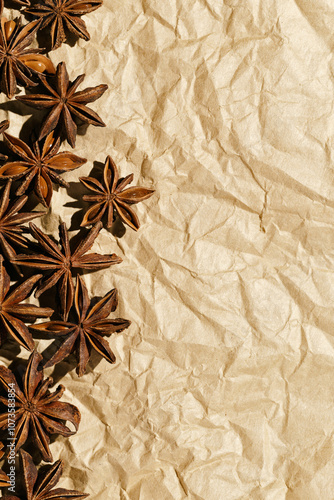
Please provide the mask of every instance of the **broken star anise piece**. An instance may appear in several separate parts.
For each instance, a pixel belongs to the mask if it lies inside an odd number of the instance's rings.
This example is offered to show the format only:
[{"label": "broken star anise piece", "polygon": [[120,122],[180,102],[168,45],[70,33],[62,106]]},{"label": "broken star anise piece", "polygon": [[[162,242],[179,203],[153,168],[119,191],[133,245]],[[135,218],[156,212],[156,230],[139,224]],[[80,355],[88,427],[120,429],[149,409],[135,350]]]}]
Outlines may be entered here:
[{"label": "broken star anise piece", "polygon": [[35,75],[45,72],[52,74],[55,73],[55,69],[50,59],[44,55],[40,54],[41,50],[29,48],[39,27],[41,20],[36,20],[22,27],[20,19],[12,20],[7,20],[2,14],[4,5],[3,0],[0,0],[0,67],[1,79],[0,86],[2,91],[11,99],[15,93],[17,88],[17,79],[23,86],[35,86],[36,82],[31,78]]},{"label": "broken star anise piece", "polygon": [[20,158],[20,160],[6,163],[0,168],[0,180],[5,179],[23,179],[15,194],[20,195],[24,194],[34,179],[34,191],[36,195],[45,207],[49,207],[53,192],[52,181],[59,184],[64,187],[68,188],[69,184],[58,173],[63,173],[71,171],[83,165],[86,161],[86,159],[79,157],[68,151],[58,153],[61,143],[60,138],[54,137],[54,132],[49,133],[42,141],[35,141],[31,147],[23,141],[4,132],[5,143],[11,152]]},{"label": "broken star anise piece", "polygon": [[[7,130],[9,126],[9,121],[7,120],[3,120],[5,121],[0,122],[0,134],[1,134],[6,130]],[[0,153],[0,160],[4,160],[3,161],[7,160],[8,157],[7,156]]]},{"label": "broken star anise piece", "polygon": [[86,226],[94,223],[102,219],[103,215],[107,212],[107,227],[110,228],[114,220],[114,213],[116,212],[123,222],[136,231],[140,226],[139,220],[136,214],[132,209],[130,205],[143,201],[152,196],[154,190],[138,187],[123,189],[133,181],[133,173],[120,180],[117,166],[109,155],[105,163],[103,179],[103,184],[99,181],[91,177],[81,177],[80,180],[84,186],[95,193],[94,195],[87,195],[83,196],[83,200],[94,204],[86,213],[80,226]]},{"label": "broken star anise piece", "polygon": [[66,39],[65,26],[73,33],[77,36],[87,41],[91,38],[84,22],[80,16],[90,13],[99,8],[102,4],[102,0],[45,0],[43,3],[34,5],[24,10],[25,14],[30,14],[42,20],[41,29],[50,25],[49,30],[51,37],[51,50],[57,49]]},{"label": "broken star anise piece", "polygon": [[[10,480],[6,473],[1,469],[0,470],[0,488],[5,487],[9,487],[10,485]],[[4,445],[1,441],[0,444],[0,461],[3,457],[5,452],[3,451]]]},{"label": "broken star anise piece", "polygon": [[77,126],[72,116],[78,117],[81,121],[97,126],[105,127],[105,124],[99,116],[85,104],[96,101],[108,89],[107,85],[103,84],[77,92],[75,92],[84,79],[85,75],[83,74],[79,76],[72,82],[69,81],[69,77],[64,61],[57,65],[56,77],[48,80],[41,74],[39,77],[48,94],[33,94],[15,97],[20,101],[37,109],[51,109],[41,129],[39,136],[39,141],[57,127],[60,126],[69,144],[74,148],[77,131]]},{"label": "broken star anise piece", "polygon": [[58,283],[61,309],[63,319],[67,320],[70,309],[73,303],[74,291],[74,287],[72,279],[72,272],[73,268],[80,269],[98,270],[107,268],[114,264],[122,263],[122,259],[115,254],[107,255],[102,255],[95,253],[86,254],[92,246],[102,227],[102,223],[97,223],[81,241],[72,253],[70,247],[67,229],[64,223],[60,224],[59,228],[60,242],[61,248],[49,237],[38,228],[34,224],[30,223],[31,233],[45,252],[45,254],[19,255],[13,259],[14,263],[32,268],[36,268],[40,271],[52,271],[52,274],[47,277],[36,290],[35,295],[37,297],[50,288]]},{"label": "broken star anise piece", "polygon": [[109,363],[114,363],[116,359],[114,354],[110,348],[108,342],[102,337],[111,335],[113,333],[120,332],[129,327],[130,321],[122,318],[108,319],[107,318],[111,312],[115,311],[118,303],[117,290],[115,289],[111,290],[93,306],[90,306],[90,302],[86,286],[82,278],[78,275],[77,279],[75,293],[75,300],[76,322],[53,321],[44,323],[40,323],[31,327],[33,331],[42,332],[52,337],[64,337],[64,341],[53,357],[45,364],[45,367],[50,367],[61,361],[73,352],[76,352],[78,366],[76,370],[80,377],[85,373],[90,354],[92,348],[105,358]]},{"label": "broken star anise piece", "polygon": [[[52,378],[44,379],[43,370],[38,370],[38,366],[42,360],[42,356],[37,351],[33,351],[29,358],[21,389],[11,370],[0,365],[0,382],[6,390],[6,397],[1,397],[0,401],[6,405],[9,405],[8,392],[15,390],[15,425],[14,437],[16,441],[16,451],[22,447],[30,434],[35,445],[39,450],[44,460],[50,463],[53,459],[49,446],[50,441],[49,434],[59,434],[66,437],[73,435],[78,429],[81,417],[78,408],[71,404],[58,401],[66,388],[60,384],[54,392],[50,393],[49,388],[53,382]],[[8,429],[8,423],[13,417],[13,412],[0,413],[0,429]],[[67,420],[75,427],[74,431],[65,425]]]},{"label": "broken star anise piece", "polygon": [[[63,471],[63,463],[60,459],[41,473],[39,473],[30,454],[20,449],[20,460],[26,493],[26,500],[78,500],[86,498],[88,495],[78,491],[61,488],[53,489],[59,481]],[[17,497],[9,496],[5,496],[4,500],[21,500]]]},{"label": "broken star anise piece", "polygon": [[36,283],[42,276],[41,274],[33,276],[18,286],[9,294],[10,284],[10,278],[3,265],[3,259],[0,255],[0,317],[1,321],[0,326],[0,347],[9,335],[23,347],[31,351],[34,349],[34,343],[30,332],[25,323],[27,321],[29,322],[41,317],[45,318],[50,317],[53,313],[52,308],[44,308],[31,304],[21,304],[27,298]]},{"label": "broken star anise piece", "polygon": [[[22,196],[9,205],[10,197],[11,180],[9,180],[3,189],[0,196],[0,244],[4,257],[10,261],[15,257],[16,253],[12,245],[18,245],[21,247],[28,248],[28,240],[21,234],[25,229],[25,227],[21,225],[45,214],[42,212],[18,212],[25,204],[28,198],[27,196]],[[19,274],[22,274],[19,268],[14,263],[14,266]]]}]

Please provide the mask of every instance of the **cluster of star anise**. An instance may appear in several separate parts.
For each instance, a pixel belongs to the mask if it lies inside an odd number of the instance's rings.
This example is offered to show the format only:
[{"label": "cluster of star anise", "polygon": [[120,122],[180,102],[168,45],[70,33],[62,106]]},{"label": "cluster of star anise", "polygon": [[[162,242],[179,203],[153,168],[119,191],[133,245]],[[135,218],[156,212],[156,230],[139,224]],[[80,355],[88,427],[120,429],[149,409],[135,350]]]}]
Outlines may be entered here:
[{"label": "cluster of star anise", "polygon": [[[84,278],[79,274],[81,270],[102,270],[119,263],[123,260],[115,254],[104,255],[90,251],[104,224],[109,229],[117,217],[132,229],[138,230],[140,224],[132,205],[149,198],[154,190],[128,186],[133,180],[133,174],[120,178],[117,167],[109,155],[100,177],[81,177],[80,181],[91,193],[81,198],[90,205],[81,222],[82,227],[91,226],[89,230],[82,229],[76,244],[71,241],[65,223],[59,225],[59,242],[46,234],[31,221],[45,215],[45,211],[22,211],[30,196],[35,196],[46,210],[51,206],[54,183],[67,188],[68,184],[61,175],[82,166],[87,160],[68,151],[59,151],[65,139],[73,149],[75,145],[78,124],[85,123],[104,127],[104,122],[87,104],[96,101],[108,88],[103,84],[78,91],[86,75],[79,75],[71,82],[65,63],[61,61],[56,68],[43,50],[30,47],[40,29],[50,36],[50,50],[58,48],[66,39],[66,30],[88,41],[90,36],[82,17],[101,6],[103,0],[46,0],[42,2],[26,0],[13,0],[24,7],[23,14],[33,19],[25,24],[19,19],[7,19],[3,16],[4,0],[0,0],[0,89],[10,99],[18,92],[18,86],[37,87],[35,93],[16,96],[17,100],[34,108],[46,110],[40,129],[27,142],[6,132],[10,124],[6,119],[0,125],[5,155],[0,153],[0,182],[4,183],[0,196],[0,345],[11,342],[31,352],[24,375],[17,379],[9,368],[0,365],[0,386],[3,390],[0,400],[0,429],[11,442],[14,455],[20,450],[21,470],[25,491],[24,496],[29,500],[86,498],[84,493],[54,487],[59,480],[63,463],[59,460],[41,475],[25,447],[32,446],[46,462],[53,462],[50,446],[50,436],[56,434],[68,437],[77,432],[81,417],[79,410],[74,405],[60,401],[65,388],[60,384],[52,393],[52,377],[44,378],[43,370],[61,362],[72,354],[76,355],[77,374],[81,377],[86,373],[92,349],[112,364],[116,359],[106,338],[129,327],[131,321],[121,318],[108,318],[117,309],[118,293],[113,287],[102,298],[90,300]],[[58,298],[58,311],[26,302],[35,288],[35,298],[54,287]],[[37,352],[33,334],[56,340],[54,354],[46,360]],[[10,488],[6,500],[19,500],[10,476],[0,469],[0,487]],[[25,267],[33,270],[31,277],[24,277]],[[36,319],[52,317],[51,321],[34,323]],[[0,442],[0,459],[4,456],[3,446]],[[19,282],[10,287],[19,278]]]}]

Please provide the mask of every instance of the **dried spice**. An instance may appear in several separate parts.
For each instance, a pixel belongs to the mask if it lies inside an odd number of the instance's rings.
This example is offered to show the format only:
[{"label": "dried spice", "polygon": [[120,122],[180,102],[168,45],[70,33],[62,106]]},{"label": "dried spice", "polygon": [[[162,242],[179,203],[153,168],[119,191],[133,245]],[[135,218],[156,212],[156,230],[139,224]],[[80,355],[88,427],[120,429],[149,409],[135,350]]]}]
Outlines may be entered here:
[{"label": "dried spice", "polygon": [[115,254],[107,255],[102,255],[95,253],[86,254],[92,246],[102,227],[102,223],[96,224],[85,237],[83,237],[73,252],[71,251],[67,229],[64,223],[60,224],[59,229],[60,242],[61,248],[49,237],[38,228],[34,224],[30,223],[31,233],[46,253],[44,254],[19,255],[12,260],[16,263],[32,268],[36,268],[41,271],[54,271],[41,284],[37,289],[34,296],[38,297],[47,290],[58,283],[59,292],[62,315],[63,319],[67,320],[70,309],[73,303],[74,293],[74,287],[72,279],[72,268],[78,268],[96,270],[108,268],[112,265],[122,262],[122,259]]},{"label": "dried spice", "polygon": [[[9,121],[7,120],[3,120],[5,121],[0,122],[0,134],[1,134],[6,130],[7,130],[9,126]],[[4,161],[7,160],[8,157],[7,156],[0,153],[0,160]]]},{"label": "dried spice", "polygon": [[38,109],[51,109],[38,136],[39,141],[53,130],[60,127],[70,145],[74,148],[77,131],[77,126],[72,116],[78,117],[81,121],[97,126],[106,126],[101,118],[93,111],[86,104],[97,100],[109,88],[104,84],[77,92],[76,91],[79,86],[85,78],[84,74],[79,76],[72,82],[69,81],[69,77],[64,61],[57,65],[56,77],[47,79],[41,74],[39,77],[48,94],[33,94],[15,97],[20,101],[28,105]]},{"label": "dried spice", "polygon": [[[0,470],[0,487],[6,487],[10,486],[10,480],[6,473],[1,469]],[[0,443],[0,460],[3,458],[4,454],[3,447],[4,449],[4,445],[1,441]]]},{"label": "dried spice", "polygon": [[46,0],[41,4],[37,4],[24,10],[26,14],[30,14],[42,20],[41,29],[50,25],[49,30],[51,34],[51,50],[57,49],[66,40],[65,27],[77,36],[87,41],[91,38],[84,22],[81,18],[81,16],[89,13],[99,8],[102,4],[102,0]]},{"label": "dried spice", "polygon": [[[27,201],[28,197],[26,196],[22,196],[9,205],[10,197],[11,180],[9,180],[3,189],[0,196],[0,244],[4,257],[11,261],[16,256],[16,252],[12,245],[18,245],[21,247],[28,248],[28,240],[21,234],[26,228],[21,225],[45,214],[42,212],[19,212]],[[15,265],[17,271],[21,275],[20,269]]]},{"label": "dried spice", "polygon": [[[49,467],[43,473],[39,473],[30,454],[20,449],[20,460],[26,493],[26,499],[29,500],[78,500],[86,498],[88,495],[78,491],[72,490],[68,490],[61,488],[53,489],[59,481],[63,471],[63,462],[59,460]],[[15,496],[5,496],[5,499],[10,500],[20,500],[20,498]]]},{"label": "dried spice", "polygon": [[58,174],[71,171],[83,165],[87,160],[77,156],[68,151],[58,153],[61,143],[60,138],[55,137],[53,131],[40,141],[35,141],[31,147],[26,143],[21,140],[10,135],[5,132],[4,135],[5,143],[13,154],[19,157],[23,161],[15,161],[7,163],[0,168],[0,180],[5,179],[24,179],[17,190],[15,195],[20,195],[24,194],[34,179],[34,191],[36,195],[45,207],[49,207],[53,192],[52,181],[64,187],[68,188],[69,184]]},{"label": "dried spice", "polygon": [[64,341],[53,357],[45,364],[45,367],[50,367],[61,361],[73,352],[76,352],[77,360],[77,372],[80,377],[85,373],[90,354],[92,348],[105,358],[108,362],[113,363],[116,361],[115,355],[110,348],[108,343],[103,337],[122,331],[130,326],[130,321],[122,318],[108,319],[109,314],[115,310],[118,304],[118,298],[116,288],[110,291],[93,306],[90,306],[90,302],[86,286],[82,278],[78,275],[76,285],[74,302],[76,314],[76,321],[71,323],[62,321],[55,321],[37,324],[32,326],[32,330],[38,332],[42,332],[52,337],[65,337]]},{"label": "dried spice", "polygon": [[[45,72],[53,74],[55,69],[50,59],[44,55],[40,54],[41,50],[37,49],[28,48],[31,44],[40,25],[40,19],[23,26],[20,19],[12,20],[8,20],[4,17],[0,18],[0,66],[1,78],[0,89],[11,99],[17,90],[17,79],[23,86],[35,86],[36,82],[31,78],[35,75]],[[0,17],[2,15],[4,4],[3,0],[0,0]]]},{"label": "dried spice", "polygon": [[119,178],[118,168],[110,156],[108,156],[105,163],[103,179],[103,184],[99,181],[91,177],[81,177],[80,180],[84,186],[95,193],[94,195],[86,195],[82,198],[88,202],[93,203],[93,205],[86,213],[80,226],[86,226],[101,220],[107,211],[107,227],[110,228],[114,220],[115,211],[118,214],[122,221],[133,229],[138,230],[140,223],[137,216],[130,206],[147,199],[154,193],[154,190],[138,187],[123,189],[133,181],[133,173],[123,178]]},{"label": "dried spice", "polygon": [[30,4],[30,0],[14,0],[16,4],[17,3],[21,5],[29,6]]},{"label": "dried spice", "polygon": [[1,320],[0,329],[0,344],[1,346],[9,335],[23,347],[31,351],[34,349],[34,342],[30,332],[25,323],[33,321],[40,317],[44,318],[49,317],[53,314],[52,308],[44,308],[31,304],[21,304],[30,294],[37,281],[43,276],[41,274],[33,276],[15,288],[12,292],[8,294],[10,286],[10,278],[3,265],[3,259],[0,255],[0,316]]},{"label": "dried spice", "polygon": [[[7,399],[9,388],[15,387],[15,417],[16,425],[14,435],[16,442],[16,450],[20,449],[27,439],[30,434],[35,445],[39,450],[44,460],[50,463],[53,459],[49,446],[50,441],[49,434],[59,434],[66,437],[73,435],[78,429],[81,417],[78,409],[74,405],[58,401],[66,388],[60,384],[53,393],[50,393],[49,388],[53,381],[50,377],[44,380],[43,370],[38,371],[38,366],[42,360],[42,356],[34,350],[29,359],[28,364],[23,381],[23,391],[19,386],[11,370],[3,366],[0,366],[0,382],[7,392],[7,397],[1,397],[0,401],[6,405],[9,403]],[[0,413],[0,429],[7,429],[9,415],[12,419],[13,413]],[[66,420],[71,422],[76,430],[72,431],[65,425]]]}]

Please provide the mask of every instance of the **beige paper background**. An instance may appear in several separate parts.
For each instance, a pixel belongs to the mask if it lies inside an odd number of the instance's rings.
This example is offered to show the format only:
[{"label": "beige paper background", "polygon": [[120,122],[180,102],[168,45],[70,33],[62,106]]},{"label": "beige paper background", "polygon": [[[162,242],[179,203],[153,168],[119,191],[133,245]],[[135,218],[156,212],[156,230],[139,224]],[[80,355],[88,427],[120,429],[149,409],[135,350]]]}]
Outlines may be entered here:
[{"label": "beige paper background", "polygon": [[[72,439],[57,438],[51,447],[55,458],[63,458],[67,465],[60,485],[85,490],[92,500],[139,500],[334,499],[333,402],[334,244],[333,137],[334,130],[333,85],[334,4],[328,0],[188,0],[165,2],[158,0],[104,0],[104,6],[85,18],[92,41],[63,46],[51,55],[54,62],[66,61],[72,79],[84,71],[87,76],[82,88],[107,82],[109,90],[93,107],[107,123],[106,129],[89,127],[84,136],[78,136],[75,152],[89,160],[85,166],[65,177],[70,183],[91,172],[94,160],[101,162],[111,153],[123,176],[134,171],[136,184],[157,189],[154,197],[136,207],[142,226],[137,235],[128,228],[120,238],[103,229],[94,248],[104,253],[115,252],[124,258],[122,265],[85,276],[92,296],[100,296],[116,286],[121,297],[117,315],[132,320],[131,328],[109,341],[118,358],[113,367],[96,356],[82,380],[63,364],[65,399],[78,405],[83,415],[79,432]],[[75,201],[62,187],[55,191],[50,212],[39,224],[56,237],[59,219],[70,225],[75,208],[64,205]],[[14,109],[1,111],[0,119],[11,118],[11,133],[16,134],[29,115],[18,115]],[[43,350],[48,343],[41,341],[38,349]]]}]

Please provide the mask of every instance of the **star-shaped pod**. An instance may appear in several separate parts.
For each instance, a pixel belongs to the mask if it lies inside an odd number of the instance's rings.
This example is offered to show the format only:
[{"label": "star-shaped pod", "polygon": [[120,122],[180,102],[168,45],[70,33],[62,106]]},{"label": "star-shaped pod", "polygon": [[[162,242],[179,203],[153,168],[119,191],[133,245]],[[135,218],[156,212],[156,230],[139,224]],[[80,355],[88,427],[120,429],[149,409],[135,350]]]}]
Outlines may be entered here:
[{"label": "star-shaped pod", "polygon": [[[20,212],[29,197],[23,196],[15,200],[10,205],[10,196],[11,180],[9,180],[3,189],[0,195],[0,244],[4,257],[10,261],[16,256],[16,251],[14,250],[13,245],[17,245],[24,248],[28,248],[28,240],[21,234],[26,228],[21,224],[23,224],[43,215],[44,215],[44,212]],[[17,271],[21,275],[20,269],[16,266]]]},{"label": "star-shaped pod", "polygon": [[102,0],[46,0],[42,3],[37,4],[25,9],[25,14],[30,14],[42,20],[41,29],[50,26],[49,31],[51,35],[51,51],[57,48],[66,40],[65,27],[77,36],[87,41],[91,38],[84,22],[80,16],[90,13],[98,8],[102,5]]},{"label": "star-shaped pod", "polygon": [[42,332],[52,337],[64,337],[64,341],[53,357],[45,364],[45,367],[50,367],[61,361],[73,352],[76,352],[77,360],[77,372],[80,377],[85,373],[90,356],[91,349],[95,350],[109,362],[114,363],[116,359],[114,354],[110,348],[108,342],[102,337],[109,336],[113,333],[120,332],[129,327],[131,321],[121,318],[111,319],[107,319],[110,313],[116,310],[118,302],[117,292],[116,289],[111,290],[100,300],[93,307],[90,302],[86,286],[82,278],[78,275],[75,292],[75,301],[76,321],[72,322],[56,321],[41,323],[32,326],[32,330],[38,332]]},{"label": "star-shaped pod", "polygon": [[52,181],[68,189],[69,185],[59,174],[68,172],[80,167],[86,162],[86,159],[79,157],[68,151],[58,153],[61,143],[60,138],[55,137],[53,132],[49,133],[42,141],[35,141],[31,147],[23,141],[4,132],[5,143],[14,156],[19,157],[20,160],[5,163],[0,169],[0,180],[13,179],[13,180],[22,179],[21,183],[16,192],[16,195],[21,195],[25,193],[33,180],[34,182],[34,191],[36,195],[45,207],[49,207],[53,192]]},{"label": "star-shaped pod", "polygon": [[[88,495],[78,491],[72,490],[67,490],[63,488],[54,488],[59,481],[63,471],[63,462],[59,460],[47,468],[43,473],[39,473],[32,459],[31,455],[23,450],[20,450],[20,460],[26,493],[25,500],[80,500],[86,498]],[[5,500],[20,500],[20,498],[15,496],[4,496]]]},{"label": "star-shaped pod", "polygon": [[1,321],[0,326],[0,346],[4,343],[8,335],[25,348],[31,351],[34,349],[34,342],[30,332],[25,322],[33,321],[41,317],[45,318],[50,317],[53,313],[52,308],[42,308],[32,304],[21,304],[30,294],[37,281],[43,276],[40,274],[33,276],[24,282],[9,293],[10,285],[10,278],[3,265],[3,259],[0,255],[0,317]]},{"label": "star-shaped pod", "polygon": [[95,253],[86,254],[92,246],[102,227],[102,223],[97,223],[81,241],[72,252],[70,247],[68,233],[64,222],[59,226],[60,242],[61,248],[49,237],[38,228],[34,224],[30,223],[31,233],[38,242],[45,253],[44,254],[18,255],[12,260],[17,264],[32,268],[36,268],[41,271],[52,271],[52,274],[47,276],[37,289],[34,296],[38,297],[47,290],[58,283],[58,287],[62,314],[64,320],[67,320],[70,309],[73,303],[74,289],[72,278],[73,269],[88,269],[93,270],[106,269],[112,265],[122,262],[122,259],[115,254],[103,255]]},{"label": "star-shaped pod", "polygon": [[80,177],[82,184],[96,194],[92,195],[84,195],[83,200],[94,204],[86,213],[80,226],[85,226],[93,224],[102,219],[105,213],[107,213],[107,227],[110,228],[114,220],[115,213],[117,213],[123,222],[133,229],[138,230],[140,226],[139,220],[136,214],[131,207],[131,205],[138,203],[147,199],[154,193],[154,190],[138,187],[124,188],[133,181],[133,173],[123,178],[119,178],[118,168],[110,156],[108,156],[105,163],[103,179],[102,182],[91,177]]},{"label": "star-shaped pod", "polygon": [[[38,371],[38,366],[42,360],[42,356],[34,350],[30,356],[21,388],[12,371],[4,366],[0,366],[0,382],[6,391],[6,397],[1,397],[0,401],[6,405],[12,404],[12,398],[8,399],[8,394],[15,390],[15,413],[13,418],[13,412],[7,412],[0,414],[0,429],[7,429],[9,420],[15,418],[16,424],[14,434],[16,441],[16,450],[20,449],[27,440],[29,435],[40,452],[44,460],[50,463],[53,459],[49,446],[51,434],[59,434],[68,437],[76,433],[78,429],[81,417],[78,409],[74,405],[58,401],[66,388],[60,384],[52,394],[49,389],[53,381],[51,377],[44,379],[43,370]],[[65,425],[67,420],[75,427],[74,431]]]},{"label": "star-shaped pod", "polygon": [[70,145],[74,148],[77,132],[77,127],[73,117],[76,116],[82,121],[97,126],[106,126],[101,118],[85,104],[98,100],[107,89],[107,85],[102,85],[75,92],[86,76],[83,74],[77,77],[74,82],[70,83],[68,74],[64,61],[57,65],[56,77],[47,79],[41,74],[39,77],[48,94],[32,94],[24,96],[19,96],[15,98],[37,109],[50,109],[49,113],[45,120],[39,135],[39,141],[57,127],[61,129]]},{"label": "star-shaped pod", "polygon": [[4,5],[3,0],[0,3],[0,65],[1,81],[0,86],[2,91],[11,99],[15,93],[17,88],[17,81],[24,86],[35,86],[36,82],[31,77],[41,73],[46,72],[51,74],[55,73],[55,69],[50,59],[40,53],[40,49],[33,49],[29,47],[33,41],[40,24],[41,20],[36,20],[22,27],[20,19],[12,20],[7,20],[2,14]]}]

